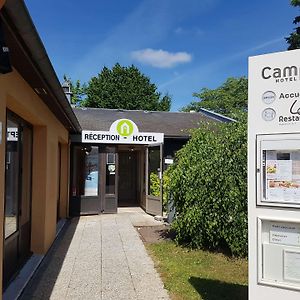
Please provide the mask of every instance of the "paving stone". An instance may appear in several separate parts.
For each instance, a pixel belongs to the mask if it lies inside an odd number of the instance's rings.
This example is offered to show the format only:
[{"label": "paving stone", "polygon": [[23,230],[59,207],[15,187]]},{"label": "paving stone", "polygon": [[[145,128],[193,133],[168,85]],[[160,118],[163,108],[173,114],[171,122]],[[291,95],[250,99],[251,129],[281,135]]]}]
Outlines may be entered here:
[{"label": "paving stone", "polygon": [[119,209],[119,214],[110,215],[86,216],[73,219],[55,243],[21,297],[22,300],[32,299],[42,300],[46,299],[59,300],[71,299],[90,300],[96,299],[105,300],[144,300],[169,299],[168,295],[150,257],[148,256],[143,244],[134,226],[156,226],[161,224],[138,208]]}]

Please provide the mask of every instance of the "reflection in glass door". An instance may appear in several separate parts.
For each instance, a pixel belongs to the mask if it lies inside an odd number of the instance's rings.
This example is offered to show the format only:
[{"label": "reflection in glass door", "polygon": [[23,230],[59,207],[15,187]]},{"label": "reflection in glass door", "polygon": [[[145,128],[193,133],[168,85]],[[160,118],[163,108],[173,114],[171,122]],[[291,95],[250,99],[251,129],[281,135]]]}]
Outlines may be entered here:
[{"label": "reflection in glass door", "polygon": [[70,215],[91,214],[96,214],[100,213],[101,208],[100,207],[99,194],[100,196],[99,181],[100,178],[99,173],[99,155],[98,146],[82,145],[77,145],[73,147],[72,154],[72,169],[71,190],[72,196],[70,204]]},{"label": "reflection in glass door", "polygon": [[4,235],[5,239],[4,244],[3,285],[5,289],[8,282],[18,269],[30,255],[31,223],[31,184],[32,162],[32,130],[30,126],[21,119],[9,113],[8,112],[6,135],[5,181],[5,202]]},{"label": "reflection in glass door", "polygon": [[5,196],[5,226],[4,224],[5,240],[17,231],[18,229],[18,219],[19,197],[19,180],[20,158],[20,142],[19,138],[20,134],[20,129],[18,124],[8,118],[7,123],[7,133],[6,156],[6,165]]},{"label": "reflection in glass door", "polygon": [[106,156],[106,194],[115,194],[115,189],[116,181],[115,183],[116,177],[115,179],[116,171],[116,154],[114,153],[107,153]]},{"label": "reflection in glass door", "polygon": [[100,155],[102,158],[102,169],[105,173],[105,176],[100,184],[105,187],[101,196],[102,212],[105,213],[117,213],[118,199],[117,190],[118,158],[115,147],[107,147],[100,150]]},{"label": "reflection in glass door", "polygon": [[98,194],[98,181],[99,177],[98,166],[99,165],[98,160],[99,160],[98,153],[98,148],[96,147],[91,147],[85,150],[85,158],[84,179],[85,177],[84,184],[84,195],[87,196],[97,196]]}]

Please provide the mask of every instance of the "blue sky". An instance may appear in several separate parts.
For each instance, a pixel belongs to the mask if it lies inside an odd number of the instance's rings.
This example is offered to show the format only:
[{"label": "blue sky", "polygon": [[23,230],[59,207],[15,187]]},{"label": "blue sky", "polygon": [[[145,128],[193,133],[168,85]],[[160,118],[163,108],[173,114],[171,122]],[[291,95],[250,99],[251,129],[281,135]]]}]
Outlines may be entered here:
[{"label": "blue sky", "polygon": [[107,0],[72,1],[44,0],[25,0],[27,6],[60,80],[65,73],[74,80],[78,79],[86,83],[92,76],[96,76],[104,66],[111,67],[118,61],[122,65],[135,65],[154,82],[163,94],[167,92],[172,96],[172,110],[175,111],[194,100],[192,94],[204,87],[216,88],[229,77],[247,76],[248,56],[286,50],[287,46],[284,39],[293,29],[292,20],[300,12],[289,5],[289,0],[276,0],[272,1],[260,0],[245,1],[231,0],[129,0],[125,1]]}]

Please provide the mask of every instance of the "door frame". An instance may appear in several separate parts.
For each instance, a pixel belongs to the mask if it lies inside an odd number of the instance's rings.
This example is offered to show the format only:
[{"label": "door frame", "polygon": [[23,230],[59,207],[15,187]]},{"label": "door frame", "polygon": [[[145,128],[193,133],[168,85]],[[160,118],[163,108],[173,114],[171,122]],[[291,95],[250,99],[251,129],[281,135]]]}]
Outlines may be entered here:
[{"label": "door frame", "polygon": [[[119,205],[120,207],[121,203],[120,197],[121,198],[122,191],[126,193],[126,190],[130,190],[130,196],[128,197],[123,197],[125,205],[132,206],[136,206],[140,204],[140,174],[139,158],[140,160],[139,153],[140,155],[139,150],[129,151],[131,150],[120,150],[122,151],[118,151],[119,174],[118,179],[118,207]],[[121,165],[121,157],[123,156],[127,158],[128,156],[132,156],[130,169],[128,170],[122,166]],[[126,179],[130,176],[132,181],[134,182],[131,187],[130,189],[125,189],[127,188],[121,190],[120,186],[121,188],[122,179]],[[121,170],[123,170],[123,175],[121,178]]]},{"label": "door frame", "polygon": [[[146,211],[148,214],[155,215],[162,215],[162,210],[163,190],[162,191],[163,186],[162,181],[163,177],[163,143],[160,143],[156,144],[146,145],[146,156],[145,154],[146,161],[145,173],[146,197]],[[160,162],[159,164],[160,168],[159,172],[160,186],[160,195],[159,197],[150,195],[149,192],[149,149],[150,149],[154,147],[159,147],[160,153]]]}]

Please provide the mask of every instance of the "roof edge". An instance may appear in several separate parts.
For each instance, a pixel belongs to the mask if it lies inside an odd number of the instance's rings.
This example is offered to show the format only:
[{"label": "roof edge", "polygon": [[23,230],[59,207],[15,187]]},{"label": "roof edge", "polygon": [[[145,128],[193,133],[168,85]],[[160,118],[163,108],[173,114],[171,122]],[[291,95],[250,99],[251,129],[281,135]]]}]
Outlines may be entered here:
[{"label": "roof edge", "polygon": [[[1,10],[1,14],[3,18],[11,28],[16,30],[17,33],[13,31],[16,39],[21,39],[22,50],[35,66],[41,77],[50,90],[54,97],[57,105],[62,112],[67,122],[70,126],[69,129],[65,126],[69,131],[71,129],[76,132],[81,132],[81,127],[78,120],[69,103],[64,93],[59,80],[47,53],[44,45],[40,37],[34,24],[24,1],[22,0],[9,0],[11,1],[6,1]],[[45,103],[48,107],[49,104]]]},{"label": "roof edge", "polygon": [[207,116],[219,121],[224,122],[238,122],[234,119],[215,112],[202,108],[200,108],[200,112],[201,112]]}]

